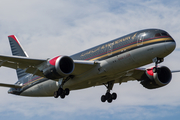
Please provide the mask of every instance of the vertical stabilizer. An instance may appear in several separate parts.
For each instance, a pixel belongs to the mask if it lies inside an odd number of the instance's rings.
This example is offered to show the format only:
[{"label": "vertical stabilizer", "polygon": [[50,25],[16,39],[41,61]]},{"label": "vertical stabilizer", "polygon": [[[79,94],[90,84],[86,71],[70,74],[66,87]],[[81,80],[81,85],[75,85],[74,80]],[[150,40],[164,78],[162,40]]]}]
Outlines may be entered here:
[{"label": "vertical stabilizer", "polygon": [[[28,57],[27,53],[24,51],[20,43],[16,37],[17,36],[11,35],[9,36],[8,37],[9,41],[12,53],[12,55],[17,56]],[[20,69],[19,68],[17,69],[16,70],[18,78],[19,79],[24,76],[28,74],[24,71],[26,70]]]},{"label": "vertical stabilizer", "polygon": [[8,37],[11,48],[12,54],[15,56],[19,56],[28,57],[28,56],[24,50],[23,49],[20,43],[16,37],[17,36],[11,35],[9,36]]}]

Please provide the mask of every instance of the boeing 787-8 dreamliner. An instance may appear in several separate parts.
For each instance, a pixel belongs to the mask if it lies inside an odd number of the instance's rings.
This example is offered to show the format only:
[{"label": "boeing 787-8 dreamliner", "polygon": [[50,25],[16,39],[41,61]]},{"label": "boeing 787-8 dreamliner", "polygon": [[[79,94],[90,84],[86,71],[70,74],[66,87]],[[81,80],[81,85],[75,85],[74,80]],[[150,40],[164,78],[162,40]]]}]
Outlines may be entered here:
[{"label": "boeing 787-8 dreamliner", "polygon": [[[27,54],[22,47],[20,43],[14,35],[8,36],[13,56],[0,55],[0,66],[3,66],[15,69],[18,77],[18,81],[14,84],[10,84],[0,83],[0,86],[6,87],[10,87],[9,93],[17,95],[26,96],[38,97],[51,96],[63,98],[68,95],[73,90],[82,89],[94,86],[104,85],[107,89],[104,95],[101,96],[101,101],[104,102],[106,101],[110,103],[117,98],[117,93],[111,93],[112,88],[115,83],[119,83],[126,82],[131,80],[135,80],[139,81],[145,88],[149,89],[153,89],[165,86],[171,81],[172,75],[172,71],[168,67],[164,66],[158,66],[159,63],[163,62],[164,58],[170,54],[175,48],[176,44],[174,40],[166,31],[158,29],[147,29],[145,30],[141,30],[113,40],[94,47],[70,56],[59,55],[53,58],[49,59],[39,59],[29,58]],[[154,67],[149,68],[145,69],[140,67],[154,62],[155,63]]]}]

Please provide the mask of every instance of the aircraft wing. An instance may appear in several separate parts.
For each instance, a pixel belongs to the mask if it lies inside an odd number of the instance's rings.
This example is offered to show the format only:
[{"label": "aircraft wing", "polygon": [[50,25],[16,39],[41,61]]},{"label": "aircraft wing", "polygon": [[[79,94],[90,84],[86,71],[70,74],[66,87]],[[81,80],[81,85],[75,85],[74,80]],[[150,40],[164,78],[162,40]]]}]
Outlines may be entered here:
[{"label": "aircraft wing", "polygon": [[[32,73],[32,74],[37,70],[37,66],[41,64],[47,60],[41,59],[34,59],[26,57],[14,56],[8,56],[0,55],[0,66],[8,67],[11,68],[16,69],[18,68],[25,69],[27,73]],[[39,71],[37,71],[35,75],[41,76],[44,77],[44,75]]]},{"label": "aircraft wing", "polygon": [[10,84],[0,83],[0,86],[4,87],[17,88],[21,88],[23,86],[15,84]]},{"label": "aircraft wing", "polygon": [[99,63],[95,61],[91,61],[79,60],[74,60],[75,65],[75,69],[72,74],[75,75],[79,75],[89,70],[98,64],[99,64]]},{"label": "aircraft wing", "polygon": [[[122,73],[124,74],[119,76],[122,76],[116,80],[116,83],[120,83],[125,82],[132,81],[136,80],[139,81],[143,80],[143,77],[146,71],[146,68],[136,68],[131,70],[124,72],[126,73]],[[175,73],[180,72],[180,70],[172,70],[171,73]]]},{"label": "aircraft wing", "polygon": [[170,71],[173,73],[180,72],[180,70],[172,70],[174,71]]},{"label": "aircraft wing", "polygon": [[120,83],[125,82],[132,81],[136,80],[141,81],[143,76],[145,73],[146,69],[144,68],[137,68],[127,71],[121,75],[119,76],[121,77],[116,80],[116,83]]},{"label": "aircraft wing", "polygon": [[[42,72],[37,68],[40,66],[44,64],[42,63],[45,63],[49,60],[43,59],[34,59],[26,57],[14,56],[10,56],[0,55],[0,67],[2,66],[11,68],[15,69],[20,68],[26,70],[27,73],[31,73],[35,75],[42,76],[40,77],[45,77]],[[74,60],[75,66],[75,68],[72,74],[75,75],[81,74],[81,73],[85,72],[95,66],[97,63],[93,61],[76,60]]]}]

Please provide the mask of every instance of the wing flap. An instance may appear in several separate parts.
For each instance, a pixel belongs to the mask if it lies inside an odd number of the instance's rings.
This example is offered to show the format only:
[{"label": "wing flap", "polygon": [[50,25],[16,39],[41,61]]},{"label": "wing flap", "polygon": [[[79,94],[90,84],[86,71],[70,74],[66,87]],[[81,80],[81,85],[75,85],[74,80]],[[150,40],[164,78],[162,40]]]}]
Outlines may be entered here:
[{"label": "wing flap", "polygon": [[134,69],[127,71],[119,76],[118,80],[117,78],[115,82],[117,83],[121,83],[120,84],[124,82],[132,81],[136,80],[141,81],[144,74],[146,70],[147,69],[141,68],[138,68]]},{"label": "wing flap", "polygon": [[100,64],[96,61],[92,61],[78,60],[74,60],[75,66],[75,68],[72,74],[73,75],[79,75],[91,69],[97,65],[98,64]]}]

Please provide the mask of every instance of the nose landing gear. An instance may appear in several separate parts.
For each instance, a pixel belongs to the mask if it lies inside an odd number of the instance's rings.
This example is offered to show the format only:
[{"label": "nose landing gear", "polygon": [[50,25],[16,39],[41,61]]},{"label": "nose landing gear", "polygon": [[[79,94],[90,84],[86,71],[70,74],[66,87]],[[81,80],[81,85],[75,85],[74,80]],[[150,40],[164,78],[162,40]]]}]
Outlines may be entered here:
[{"label": "nose landing gear", "polygon": [[165,58],[161,58],[155,57],[153,60],[154,64],[155,62],[155,67],[153,69],[153,73],[156,73],[158,70],[158,66],[157,65],[165,60],[163,59]]}]

